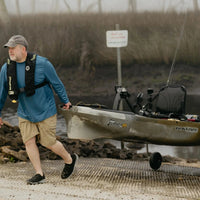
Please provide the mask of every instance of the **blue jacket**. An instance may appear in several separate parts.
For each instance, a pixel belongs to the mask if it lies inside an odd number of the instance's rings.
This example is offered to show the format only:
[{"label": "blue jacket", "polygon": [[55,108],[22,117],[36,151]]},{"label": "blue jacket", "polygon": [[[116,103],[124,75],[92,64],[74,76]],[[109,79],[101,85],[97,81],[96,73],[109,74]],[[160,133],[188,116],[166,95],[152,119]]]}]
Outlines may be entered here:
[{"label": "blue jacket", "polygon": [[[38,55],[36,59],[35,76],[35,85],[44,82],[45,80],[50,83],[42,87],[35,90],[35,94],[33,96],[27,97],[24,92],[19,94],[18,101],[18,108],[17,113],[19,117],[26,119],[32,122],[39,122],[44,120],[52,116],[57,113],[56,105],[54,97],[53,89],[58,96],[61,102],[65,104],[69,101],[66,91],[63,84],[57,75],[55,70],[52,64],[45,58]],[[0,74],[0,117],[1,115],[1,111],[5,103],[7,96],[8,91],[7,82],[7,64],[5,63],[2,67]],[[22,63],[17,63],[17,80],[19,88],[25,88],[25,62]]]}]

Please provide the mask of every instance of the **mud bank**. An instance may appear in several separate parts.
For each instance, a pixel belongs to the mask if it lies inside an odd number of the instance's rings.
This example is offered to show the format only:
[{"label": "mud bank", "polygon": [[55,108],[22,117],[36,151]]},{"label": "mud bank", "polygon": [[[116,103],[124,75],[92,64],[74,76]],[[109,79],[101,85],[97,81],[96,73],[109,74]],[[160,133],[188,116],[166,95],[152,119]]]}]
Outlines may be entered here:
[{"label": "mud bank", "polygon": [[[136,143],[134,144],[131,143],[124,148],[125,149],[120,149],[108,142],[102,141],[85,141],[68,139],[67,137],[57,136],[57,139],[64,144],[65,148],[71,153],[73,152],[77,153],[79,157],[96,158],[110,158],[126,160],[132,160],[143,161],[149,159],[149,155],[143,153],[137,154],[137,150],[143,147],[145,145]],[[0,130],[0,163],[15,162],[24,161],[28,161],[28,157],[26,153],[25,147],[22,141],[20,131],[18,126],[13,126],[4,120],[4,124]],[[200,161],[196,160],[186,160],[169,156],[163,156],[163,162],[176,164],[188,166],[200,167]],[[42,160],[57,160],[61,159],[61,158],[49,150],[37,143],[39,148],[40,154]]]},{"label": "mud bank", "polygon": [[[109,143],[105,142],[85,141],[68,139],[66,137],[58,136],[57,135],[57,139],[64,144],[65,148],[71,153],[73,152],[77,153],[81,157],[87,157],[106,158],[129,159],[140,159],[144,160],[148,157],[144,154],[137,155],[136,148],[131,150],[127,149],[118,149],[113,145]],[[7,122],[4,122],[4,124],[0,130],[0,161],[3,163],[11,161],[12,162],[23,161],[27,161],[28,157],[26,153],[24,144],[23,144],[19,128],[18,126],[13,126]],[[56,160],[61,158],[55,154],[51,151],[42,146],[41,146],[38,141],[38,145],[42,161],[46,159],[52,160]]]}]

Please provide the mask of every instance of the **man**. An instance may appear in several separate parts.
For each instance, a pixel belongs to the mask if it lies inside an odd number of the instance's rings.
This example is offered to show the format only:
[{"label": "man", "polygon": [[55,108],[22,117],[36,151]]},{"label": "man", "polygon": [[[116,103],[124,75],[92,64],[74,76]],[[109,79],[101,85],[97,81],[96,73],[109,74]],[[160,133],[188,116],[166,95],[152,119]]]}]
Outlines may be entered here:
[{"label": "man", "polygon": [[63,84],[57,75],[53,65],[45,58],[38,55],[29,53],[27,52],[28,42],[22,35],[13,35],[3,47],[8,48],[9,58],[7,62],[2,67],[0,74],[0,128],[3,123],[1,112],[8,94],[13,103],[18,102],[18,110],[17,110],[19,121],[19,126],[23,141],[25,145],[27,153],[36,173],[31,179],[27,180],[27,184],[37,184],[45,181],[45,176],[41,166],[39,151],[36,142],[37,140],[44,146],[51,150],[58,155],[64,160],[65,164],[64,168],[61,174],[62,179],[68,178],[73,172],[76,162],[78,158],[76,154],[72,154],[72,156],[67,152],[62,144],[56,140],[56,114],[57,112],[52,87],[57,94],[64,105],[63,108],[68,110],[71,105]]}]

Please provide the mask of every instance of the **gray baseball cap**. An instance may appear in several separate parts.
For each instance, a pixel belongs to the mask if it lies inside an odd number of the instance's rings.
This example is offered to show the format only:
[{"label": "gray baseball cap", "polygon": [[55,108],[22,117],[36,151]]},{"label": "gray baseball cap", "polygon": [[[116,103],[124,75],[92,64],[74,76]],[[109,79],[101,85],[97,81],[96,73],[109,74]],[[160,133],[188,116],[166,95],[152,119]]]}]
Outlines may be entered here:
[{"label": "gray baseball cap", "polygon": [[27,48],[28,47],[28,43],[26,39],[21,35],[15,35],[13,36],[12,36],[9,40],[4,46],[4,48],[10,47],[14,47],[18,45],[22,45],[26,47]]}]

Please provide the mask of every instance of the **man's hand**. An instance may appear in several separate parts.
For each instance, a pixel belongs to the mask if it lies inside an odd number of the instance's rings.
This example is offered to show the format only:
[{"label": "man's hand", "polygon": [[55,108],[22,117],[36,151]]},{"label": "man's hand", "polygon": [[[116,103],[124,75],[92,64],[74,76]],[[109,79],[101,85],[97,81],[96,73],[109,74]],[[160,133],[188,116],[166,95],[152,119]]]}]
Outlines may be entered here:
[{"label": "man's hand", "polygon": [[68,110],[72,104],[69,102],[67,103],[63,106],[63,109]]},{"label": "man's hand", "polygon": [[0,129],[3,124],[3,121],[1,117],[0,118]]}]

